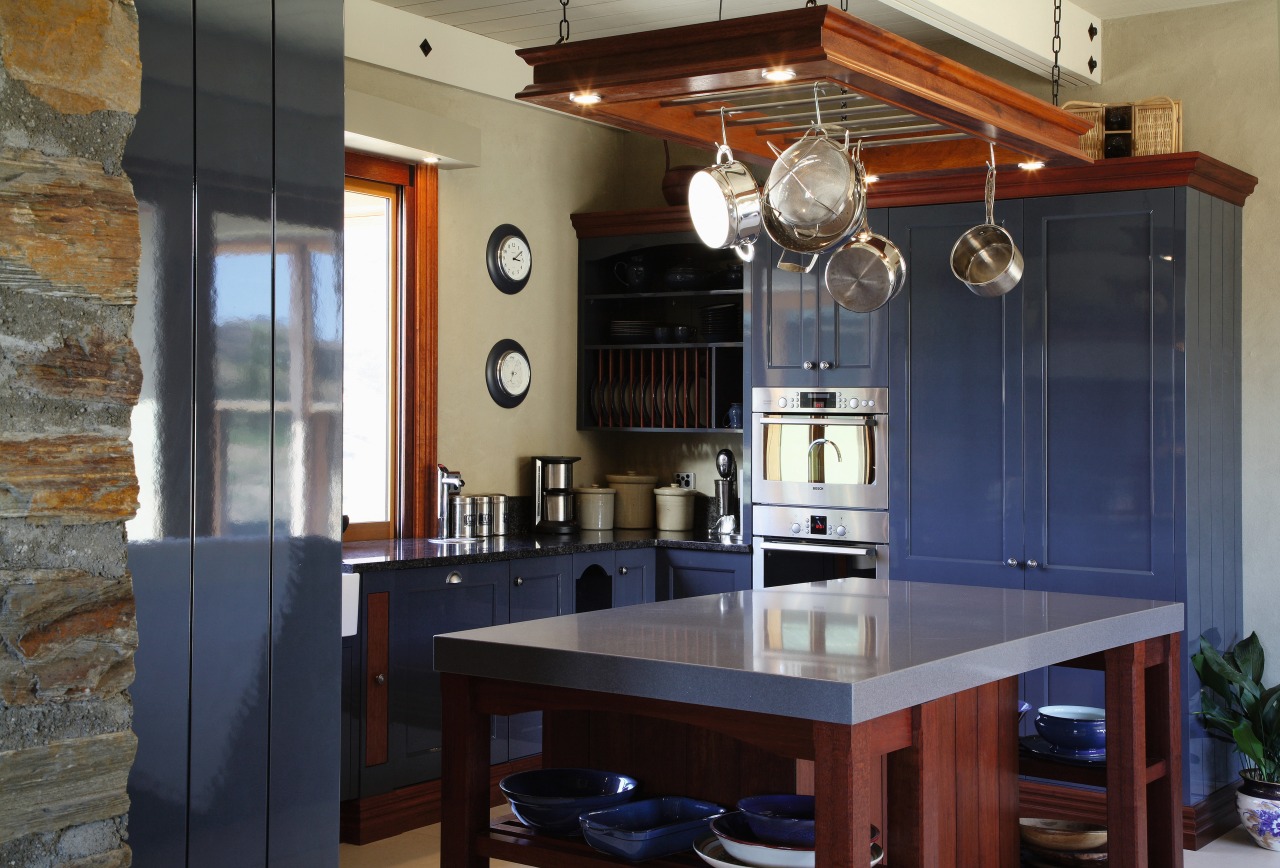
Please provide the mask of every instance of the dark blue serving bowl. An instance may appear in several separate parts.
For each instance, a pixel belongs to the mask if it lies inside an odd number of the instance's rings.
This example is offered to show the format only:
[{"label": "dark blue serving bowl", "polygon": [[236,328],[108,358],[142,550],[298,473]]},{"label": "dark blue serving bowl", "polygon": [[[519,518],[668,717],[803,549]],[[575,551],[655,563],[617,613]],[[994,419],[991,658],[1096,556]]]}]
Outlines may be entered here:
[{"label": "dark blue serving bowl", "polygon": [[582,813],[615,806],[632,799],[637,785],[636,779],[620,774],[590,769],[554,768],[532,770],[509,775],[500,781],[499,786],[518,818],[531,828],[552,834],[569,835],[580,832],[579,817]]},{"label": "dark blue serving bowl", "polygon": [[1034,721],[1036,731],[1052,746],[1061,750],[1080,752],[1105,751],[1106,734],[1105,713],[1103,708],[1059,705],[1040,707]]},{"label": "dark blue serving bowl", "polygon": [[813,796],[788,794],[748,796],[738,802],[738,807],[754,834],[763,842],[793,847],[814,848],[814,818],[815,800]]},{"label": "dark blue serving bowl", "polygon": [[598,850],[633,861],[662,857],[690,849],[695,841],[707,834],[710,820],[725,813],[725,809],[715,804],[681,797],[662,797],[633,802],[616,807],[585,813],[578,819],[586,842]]}]

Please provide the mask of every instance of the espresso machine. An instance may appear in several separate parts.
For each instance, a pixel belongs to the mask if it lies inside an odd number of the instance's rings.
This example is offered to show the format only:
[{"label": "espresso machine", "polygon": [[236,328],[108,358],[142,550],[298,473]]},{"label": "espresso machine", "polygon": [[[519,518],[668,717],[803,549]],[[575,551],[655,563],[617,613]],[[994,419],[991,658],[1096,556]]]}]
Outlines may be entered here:
[{"label": "espresso machine", "polygon": [[532,458],[534,474],[534,532],[545,534],[566,534],[578,530],[574,514],[574,499],[572,475],[572,466],[581,457],[549,456],[536,456]]}]

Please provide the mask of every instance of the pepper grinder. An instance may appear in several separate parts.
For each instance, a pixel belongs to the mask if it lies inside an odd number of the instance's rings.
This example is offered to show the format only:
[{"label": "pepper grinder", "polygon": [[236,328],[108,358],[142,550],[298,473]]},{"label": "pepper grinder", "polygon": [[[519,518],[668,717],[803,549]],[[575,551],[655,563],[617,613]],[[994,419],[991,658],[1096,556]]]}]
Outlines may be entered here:
[{"label": "pepper grinder", "polygon": [[736,461],[731,450],[726,448],[720,450],[716,457],[716,467],[721,478],[715,481],[716,514],[718,517],[715,530],[720,534],[732,534],[737,530],[736,514],[734,508],[734,486],[736,474]]}]

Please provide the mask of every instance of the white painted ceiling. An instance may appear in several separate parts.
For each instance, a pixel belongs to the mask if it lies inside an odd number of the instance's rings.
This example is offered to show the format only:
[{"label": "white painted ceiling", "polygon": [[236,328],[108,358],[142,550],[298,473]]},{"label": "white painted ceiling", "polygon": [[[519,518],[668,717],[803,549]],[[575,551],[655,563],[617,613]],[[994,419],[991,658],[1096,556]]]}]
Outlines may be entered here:
[{"label": "white painted ceiling", "polygon": [[[573,41],[717,20],[722,7],[725,19],[796,8],[804,4],[801,0],[570,0],[568,13]],[[561,9],[560,0],[378,0],[378,2],[518,47],[542,46],[557,41]],[[875,0],[849,0],[849,13],[926,47],[947,37],[943,31]],[[1103,20],[1227,2],[1235,0],[1074,0],[1075,4]]]}]

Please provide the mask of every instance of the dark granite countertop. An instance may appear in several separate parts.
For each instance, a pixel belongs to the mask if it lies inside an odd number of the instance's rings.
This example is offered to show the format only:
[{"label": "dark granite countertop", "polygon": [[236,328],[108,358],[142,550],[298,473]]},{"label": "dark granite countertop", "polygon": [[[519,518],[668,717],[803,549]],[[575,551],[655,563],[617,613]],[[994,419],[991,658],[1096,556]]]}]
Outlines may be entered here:
[{"label": "dark granite countertop", "polygon": [[470,545],[434,543],[421,538],[344,543],[343,548],[343,572],[350,573],[366,570],[395,570],[489,562],[607,550],[620,550],[652,547],[702,550],[733,553],[749,553],[751,549],[748,541],[738,535],[727,538],[708,534],[704,531],[674,532],[649,529],[637,530],[616,529],[611,531],[586,531],[565,535],[518,534],[482,539]]}]

